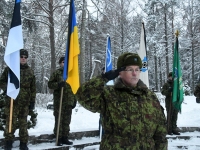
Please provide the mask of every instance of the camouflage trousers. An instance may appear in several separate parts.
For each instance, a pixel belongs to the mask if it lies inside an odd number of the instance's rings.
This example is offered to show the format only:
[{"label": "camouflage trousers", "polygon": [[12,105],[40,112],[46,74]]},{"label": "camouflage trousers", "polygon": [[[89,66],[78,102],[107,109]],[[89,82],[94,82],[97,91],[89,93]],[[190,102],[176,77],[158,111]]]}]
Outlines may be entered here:
[{"label": "camouflage trousers", "polygon": [[10,111],[10,107],[8,106],[5,107],[6,123],[4,134],[5,140],[13,140],[15,136],[14,134],[17,129],[19,129],[19,134],[20,142],[27,143],[28,141],[28,132],[27,128],[28,126],[27,122],[27,118],[29,111],[29,110],[28,106],[22,106],[24,107],[17,105],[13,105],[12,123],[12,125],[11,131],[9,134],[9,125]]},{"label": "camouflage trousers", "polygon": [[[64,137],[68,137],[70,129],[70,125],[72,112],[72,108],[71,106],[67,106],[67,108],[65,107],[67,109],[62,108],[60,120],[59,133],[59,138]],[[58,121],[59,113],[59,109],[55,109],[54,107],[55,126],[54,124],[54,134],[57,135],[57,129]]]}]

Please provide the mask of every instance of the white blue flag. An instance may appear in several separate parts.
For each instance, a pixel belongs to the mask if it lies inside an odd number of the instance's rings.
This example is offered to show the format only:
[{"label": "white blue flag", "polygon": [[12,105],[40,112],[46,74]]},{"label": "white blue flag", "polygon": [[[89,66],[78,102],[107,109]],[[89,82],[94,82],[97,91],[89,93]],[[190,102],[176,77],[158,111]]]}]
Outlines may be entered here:
[{"label": "white blue flag", "polygon": [[[106,53],[106,57],[105,68],[105,72],[107,72],[111,70],[112,70],[112,62],[111,47],[111,42],[109,34],[107,37]],[[112,80],[108,82],[107,85],[113,85],[114,84],[113,80]]]},{"label": "white blue flag", "polygon": [[139,49],[138,54],[141,58],[142,62],[142,67],[141,71],[140,78],[146,85],[149,89],[149,85],[148,70],[148,62],[146,50],[146,37],[145,32],[144,23],[142,23],[141,33],[140,40],[140,45]]},{"label": "white blue flag", "polygon": [[15,3],[13,15],[11,25],[9,32],[6,48],[4,58],[4,60],[7,65],[10,69],[9,70],[8,80],[7,89],[7,95],[15,100],[17,96],[18,96],[20,88],[20,49],[24,48],[23,47],[22,24],[21,26],[20,4],[21,0],[16,0]]}]

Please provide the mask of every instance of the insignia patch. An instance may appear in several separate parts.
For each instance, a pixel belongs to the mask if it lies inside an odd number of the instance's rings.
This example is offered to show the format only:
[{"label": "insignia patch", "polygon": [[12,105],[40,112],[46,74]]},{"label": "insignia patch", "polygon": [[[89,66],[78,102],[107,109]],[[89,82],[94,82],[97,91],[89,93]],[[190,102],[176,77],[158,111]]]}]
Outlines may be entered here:
[{"label": "insignia patch", "polygon": [[134,61],[137,62],[138,61],[137,58],[134,58]]}]

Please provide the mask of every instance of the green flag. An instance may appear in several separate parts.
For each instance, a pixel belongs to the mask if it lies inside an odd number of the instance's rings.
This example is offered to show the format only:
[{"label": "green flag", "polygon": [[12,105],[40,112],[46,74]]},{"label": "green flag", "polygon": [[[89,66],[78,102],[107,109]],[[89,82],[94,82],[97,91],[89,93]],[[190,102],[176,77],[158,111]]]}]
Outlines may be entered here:
[{"label": "green flag", "polygon": [[172,100],[174,108],[178,110],[180,113],[181,111],[181,105],[183,101],[183,92],[182,75],[180,63],[178,49],[178,45],[179,45],[178,41],[178,37],[176,35],[176,40],[174,48],[174,52],[173,67],[173,74],[172,76],[174,81],[173,82],[173,95]]}]

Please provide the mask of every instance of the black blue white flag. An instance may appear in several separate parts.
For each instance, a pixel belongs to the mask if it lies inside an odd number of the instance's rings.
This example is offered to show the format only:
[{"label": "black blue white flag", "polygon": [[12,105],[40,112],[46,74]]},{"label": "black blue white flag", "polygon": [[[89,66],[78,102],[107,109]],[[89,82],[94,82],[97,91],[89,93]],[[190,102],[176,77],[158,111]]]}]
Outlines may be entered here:
[{"label": "black blue white flag", "polygon": [[20,49],[24,48],[23,47],[22,24],[21,26],[20,4],[21,0],[16,0],[15,3],[13,15],[11,25],[9,32],[6,48],[4,58],[5,63],[6,63],[9,68],[8,80],[7,89],[7,95],[15,100],[17,96],[18,96],[20,88]]}]

